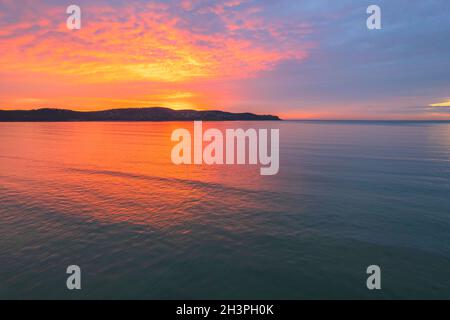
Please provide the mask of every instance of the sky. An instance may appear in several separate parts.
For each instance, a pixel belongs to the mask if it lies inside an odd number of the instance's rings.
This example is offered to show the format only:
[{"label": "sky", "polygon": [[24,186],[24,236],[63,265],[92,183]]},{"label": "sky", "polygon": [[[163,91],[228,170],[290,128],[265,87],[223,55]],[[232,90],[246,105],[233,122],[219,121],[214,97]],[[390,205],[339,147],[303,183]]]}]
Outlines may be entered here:
[{"label": "sky", "polygon": [[[117,108],[162,106],[177,109],[208,109],[278,115],[285,119],[450,119],[450,0],[411,1],[407,0],[270,0],[170,0],[166,1],[108,0],[0,0],[0,109],[66,108],[76,110],[99,110]],[[368,6],[373,4],[381,8],[382,30],[369,30],[366,25]],[[68,30],[66,8],[73,3],[81,8],[81,30]]]}]

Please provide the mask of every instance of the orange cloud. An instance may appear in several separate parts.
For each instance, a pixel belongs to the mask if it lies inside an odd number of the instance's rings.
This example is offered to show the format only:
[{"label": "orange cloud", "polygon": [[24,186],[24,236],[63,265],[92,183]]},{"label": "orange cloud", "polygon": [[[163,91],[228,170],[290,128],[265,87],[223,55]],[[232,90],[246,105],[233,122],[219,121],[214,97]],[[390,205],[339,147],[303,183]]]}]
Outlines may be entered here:
[{"label": "orange cloud", "polygon": [[[234,19],[246,21],[237,27],[232,16],[219,17],[229,32],[202,33],[182,27],[184,21],[167,5],[147,5],[143,6],[126,6],[115,8],[106,6],[98,7],[92,6],[84,9],[85,14],[81,30],[67,31],[65,24],[65,16],[62,11],[51,8],[47,11],[53,16],[44,16],[37,20],[31,17],[29,21],[6,26],[0,32],[0,45],[3,53],[0,57],[4,72],[27,72],[68,76],[82,82],[123,82],[134,81],[177,82],[195,79],[225,79],[250,77],[261,71],[269,70],[280,61],[287,59],[305,59],[307,44],[301,45],[295,40],[287,41],[275,33],[276,26],[268,24],[265,28],[262,20],[254,18],[252,10],[240,12]],[[210,9],[220,16],[224,9],[238,5],[241,1],[229,1],[220,7],[216,6]],[[266,27],[267,33],[262,40],[259,35]],[[239,29],[248,33],[234,32]],[[184,2],[183,7],[190,7]]]},{"label": "orange cloud", "polygon": [[0,108],[20,108],[59,107],[79,109],[99,109],[113,107],[165,106],[175,108],[228,108],[227,103],[239,100],[235,93],[220,88],[224,82],[256,77],[259,73],[270,70],[284,60],[300,60],[305,59],[312,44],[302,40],[304,35],[312,31],[308,25],[301,24],[294,26],[273,18],[265,18],[259,7],[242,0],[218,1],[211,5],[195,0],[170,3],[144,3],[137,1],[128,1],[114,7],[107,3],[98,1],[82,5],[82,30],[67,30],[65,6],[27,1],[20,4],[13,1],[0,0],[0,5],[7,8],[1,13],[4,18],[0,23],[0,63],[3,67],[0,71]]}]

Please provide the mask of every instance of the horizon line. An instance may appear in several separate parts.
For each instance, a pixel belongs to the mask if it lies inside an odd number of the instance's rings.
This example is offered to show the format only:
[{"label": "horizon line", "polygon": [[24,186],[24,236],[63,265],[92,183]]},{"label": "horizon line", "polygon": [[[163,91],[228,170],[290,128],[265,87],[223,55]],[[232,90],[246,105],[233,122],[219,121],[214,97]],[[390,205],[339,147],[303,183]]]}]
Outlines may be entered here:
[{"label": "horizon line", "polygon": [[[150,107],[130,107],[108,108],[93,110],[81,110],[65,108],[51,107],[42,107],[27,109],[0,109],[1,112],[12,112],[48,110],[61,110],[77,112],[98,112],[116,110],[143,109],[166,109],[174,111],[185,111],[208,112],[213,112],[211,111],[239,114],[251,114],[264,116],[269,115],[278,117],[280,121],[299,121],[320,122],[318,121],[327,122],[396,122],[450,122],[450,119],[397,119],[393,118],[383,119],[372,119],[362,118],[358,119],[340,118],[336,118],[332,119],[328,118],[282,118],[278,115],[254,113],[247,111],[226,111],[219,109],[175,109],[168,107],[152,106]],[[251,121],[249,120],[241,120],[244,121]]]}]

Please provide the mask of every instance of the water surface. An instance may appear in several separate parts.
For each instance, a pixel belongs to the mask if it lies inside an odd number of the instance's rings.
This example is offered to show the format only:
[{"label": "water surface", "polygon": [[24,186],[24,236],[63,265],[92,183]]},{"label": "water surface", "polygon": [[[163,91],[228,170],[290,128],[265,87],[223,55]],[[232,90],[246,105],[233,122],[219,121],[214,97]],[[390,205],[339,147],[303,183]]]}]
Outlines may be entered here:
[{"label": "water surface", "polygon": [[[450,123],[441,123],[287,122],[218,122],[204,123],[204,127],[229,128],[280,128],[280,173],[275,176],[260,176],[258,166],[174,166],[170,159],[170,132],[179,127],[192,128],[192,123],[0,123],[0,298],[70,298],[229,299],[362,298],[450,298]],[[65,286],[67,265],[78,264],[82,270],[82,291],[68,291]],[[366,289],[366,267],[373,264],[382,267],[382,291],[374,292]]]}]

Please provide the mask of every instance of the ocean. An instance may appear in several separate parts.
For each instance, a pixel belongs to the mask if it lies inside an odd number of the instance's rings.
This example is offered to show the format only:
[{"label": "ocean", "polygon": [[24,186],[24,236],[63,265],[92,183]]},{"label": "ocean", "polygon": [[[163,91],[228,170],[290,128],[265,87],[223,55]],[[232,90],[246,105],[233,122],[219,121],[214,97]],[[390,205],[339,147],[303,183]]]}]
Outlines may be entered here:
[{"label": "ocean", "polygon": [[[208,122],[203,125],[224,130],[228,128],[275,128],[280,130],[280,166],[278,175],[261,177],[258,165],[174,165],[171,160],[171,132],[178,128],[192,128],[191,122],[76,122],[54,123],[0,123],[0,298],[5,299],[280,299],[367,299],[450,298],[450,122],[271,121],[267,122]],[[68,290],[66,269],[70,264],[81,267],[82,290]],[[370,264],[381,267],[381,290],[368,290],[366,269]]]}]

